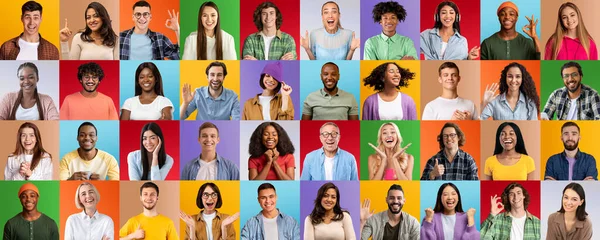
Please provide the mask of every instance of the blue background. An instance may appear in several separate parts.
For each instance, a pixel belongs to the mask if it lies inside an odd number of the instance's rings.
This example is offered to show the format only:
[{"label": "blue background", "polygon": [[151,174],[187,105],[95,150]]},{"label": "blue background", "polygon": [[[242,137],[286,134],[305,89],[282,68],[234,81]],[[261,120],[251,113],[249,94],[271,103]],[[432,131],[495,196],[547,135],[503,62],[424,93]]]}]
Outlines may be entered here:
[{"label": "blue background", "polygon": [[[300,211],[299,207],[300,203],[300,181],[240,181],[240,228],[241,230],[243,227],[250,218],[258,214],[262,209],[257,199],[258,195],[257,190],[262,183],[269,182],[275,187],[277,195],[277,201],[276,206],[279,210],[281,212],[294,218],[300,225]],[[301,235],[303,233],[301,229],[300,231]]]},{"label": "blue background", "polygon": [[[97,120],[95,121],[89,121],[97,128],[97,135],[96,148],[103,151],[107,152],[116,158],[117,162],[120,162],[119,155],[119,121],[113,120]],[[79,126],[86,121],[74,120],[60,120],[60,154],[61,160],[67,154],[79,148],[79,144],[77,140]]]},{"label": "blue background", "polygon": [[445,183],[450,182],[457,186],[458,190],[460,191],[462,204],[463,211],[467,212],[469,208],[474,208],[476,211],[474,218],[475,218],[475,225],[477,230],[480,230],[480,210],[481,212],[480,203],[480,181],[420,181],[421,195],[421,202],[420,206],[422,219],[418,219],[422,226],[422,224],[425,214],[425,208],[434,208],[435,206],[438,191],[440,186]]},{"label": "blue background", "polygon": [[[524,17],[526,16],[531,17],[532,13],[536,19],[539,19],[536,28],[536,32],[540,41],[540,51],[544,51],[544,42],[541,38],[541,26],[542,22],[540,10],[540,0],[511,0],[518,7],[518,19],[516,23],[515,30],[529,39],[531,39],[521,29],[530,22]],[[499,6],[506,0],[486,0],[481,2],[481,9],[480,13],[481,19],[481,42],[500,30],[501,26],[496,13]]]}]

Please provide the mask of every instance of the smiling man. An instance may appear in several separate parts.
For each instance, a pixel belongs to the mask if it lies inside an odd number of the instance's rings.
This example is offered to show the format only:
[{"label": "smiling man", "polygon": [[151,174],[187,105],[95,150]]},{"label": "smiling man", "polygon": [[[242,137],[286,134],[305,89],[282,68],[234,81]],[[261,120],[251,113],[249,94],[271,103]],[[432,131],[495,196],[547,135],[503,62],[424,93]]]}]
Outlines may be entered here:
[{"label": "smiling man", "polygon": [[358,105],[356,99],[353,94],[342,90],[337,87],[337,84],[340,78],[339,68],[334,62],[327,62],[322,66],[320,75],[323,83],[323,88],[309,94],[304,102],[302,120],[358,120]]},{"label": "smiling man", "polygon": [[277,196],[275,187],[269,183],[263,183],[258,188],[258,196],[257,198],[262,210],[259,214],[250,218],[244,226],[241,232],[241,239],[244,240],[256,239],[271,240],[300,240],[300,235],[299,224],[294,218],[283,213],[277,208]]},{"label": "smiling man", "polygon": [[460,72],[458,66],[452,62],[444,62],[438,69],[439,76],[438,81],[442,86],[442,95],[433,100],[426,105],[423,112],[422,120],[473,120],[477,119],[477,112],[474,103],[470,100],[459,97],[457,88],[460,81],[461,81]]},{"label": "smiling man", "polygon": [[397,60],[401,59],[406,60],[413,60],[418,59],[416,49],[412,40],[405,36],[399,35],[396,31],[398,23],[403,21],[406,19],[407,13],[403,6],[394,1],[390,1],[386,2],[381,2],[375,5],[372,13],[373,20],[381,25],[382,29],[381,34],[369,38],[365,43],[363,60]]},{"label": "smiling man", "polygon": [[474,159],[471,155],[463,151],[460,147],[464,146],[466,139],[464,133],[456,123],[448,123],[444,124],[439,135],[436,137],[439,145],[439,152],[428,160],[421,176],[421,180],[478,180],[478,169]]},{"label": "smiling man", "polygon": [[8,220],[4,226],[4,240],[20,240],[25,239],[58,240],[59,238],[58,228],[55,221],[46,215],[38,211],[37,207],[39,198],[40,196],[38,188],[33,184],[28,182],[22,185],[19,190],[18,194],[22,207],[22,211],[15,216]]},{"label": "smiling man", "polygon": [[293,60],[297,59],[295,42],[292,36],[280,30],[283,19],[278,7],[272,2],[267,1],[258,5],[253,15],[254,24],[257,28],[258,32],[252,34],[247,37],[243,45],[242,56],[244,60]]},{"label": "smiling man", "polygon": [[578,145],[581,138],[579,126],[574,122],[565,122],[561,128],[561,137],[564,147],[564,152],[553,155],[549,158],[546,164],[545,180],[575,181],[588,180],[597,180],[598,173],[595,158],[591,155],[581,151],[580,150]]}]

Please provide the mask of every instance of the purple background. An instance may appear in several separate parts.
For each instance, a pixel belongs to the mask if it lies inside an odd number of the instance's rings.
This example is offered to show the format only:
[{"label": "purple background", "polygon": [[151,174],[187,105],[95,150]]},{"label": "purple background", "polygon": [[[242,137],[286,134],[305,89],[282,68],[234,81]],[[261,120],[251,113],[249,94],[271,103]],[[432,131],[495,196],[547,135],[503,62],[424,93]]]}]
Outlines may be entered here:
[{"label": "purple background", "polygon": [[[357,239],[360,239],[359,231],[360,223],[360,186],[359,181],[330,181],[337,186],[340,192],[340,204],[341,208],[347,210],[350,214]],[[310,215],[314,207],[314,201],[317,195],[319,188],[329,181],[301,181],[300,190],[301,194],[300,218],[302,239],[304,239],[304,225],[306,217]]]},{"label": "purple background", "polygon": [[[233,162],[239,167],[239,151],[240,147],[239,142],[239,131],[240,133],[239,121],[214,120],[216,121],[209,121],[216,125],[219,131],[220,142],[217,146],[217,153],[221,156]],[[205,121],[180,121],[180,173],[182,172],[186,164],[195,158],[198,157],[201,152],[201,148],[198,139],[199,128]]]},{"label": "purple background", "polygon": [[[241,106],[240,114],[243,110],[244,104],[248,99],[252,98],[263,91],[259,84],[259,79],[265,65],[270,62],[276,62],[274,61],[241,61],[240,71],[241,75],[240,84],[240,108]],[[280,61],[282,64],[282,73],[283,79],[278,81],[283,81],[292,87],[291,97],[294,107],[294,120],[300,120],[300,107],[301,103],[299,97],[300,88],[299,79],[300,76],[299,71],[300,70],[299,61]]]},{"label": "purple background", "polygon": [[[413,42],[417,51],[417,57],[420,53],[420,1],[406,0],[395,0],[403,6],[407,13],[406,20],[398,23],[396,30],[398,34],[409,37]],[[364,59],[364,47],[367,39],[381,33],[382,29],[380,24],[374,22],[372,14],[373,8],[377,3],[381,2],[381,0],[361,0],[360,11],[361,37],[361,44],[360,53],[361,59]],[[434,12],[431,13],[433,19]]]}]

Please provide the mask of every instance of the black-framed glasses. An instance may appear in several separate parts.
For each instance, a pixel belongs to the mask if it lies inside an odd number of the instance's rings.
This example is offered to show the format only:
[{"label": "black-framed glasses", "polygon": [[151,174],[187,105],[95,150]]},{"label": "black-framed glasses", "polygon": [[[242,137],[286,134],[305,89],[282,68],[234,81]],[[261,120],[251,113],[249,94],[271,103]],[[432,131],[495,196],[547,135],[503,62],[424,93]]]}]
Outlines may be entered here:
[{"label": "black-framed glasses", "polygon": [[339,134],[340,133],[333,131],[335,132],[323,132],[322,131],[321,136],[325,138],[329,138],[330,136],[334,138],[336,138]]},{"label": "black-framed glasses", "polygon": [[99,80],[99,77],[98,76],[90,75],[85,75],[87,76],[83,76],[83,80],[87,81],[91,79],[93,79],[95,81]]},{"label": "black-framed glasses", "polygon": [[134,17],[137,19],[138,19],[143,16],[145,18],[149,18],[147,17],[151,16],[151,13],[147,12],[141,13],[137,12],[139,13],[134,13]]},{"label": "black-framed glasses", "polygon": [[453,139],[457,137],[457,134],[456,133],[453,133],[449,134],[444,134],[441,136],[445,139]]},{"label": "black-framed glasses", "polygon": [[565,81],[566,80],[570,78],[568,77],[575,78],[576,78],[580,76],[578,72],[574,72],[570,74],[563,74],[562,77]]},{"label": "black-framed glasses", "polygon": [[210,193],[205,192],[202,194],[202,198],[204,199],[208,199],[210,196],[212,199],[216,199],[218,196],[218,194],[216,192]]}]

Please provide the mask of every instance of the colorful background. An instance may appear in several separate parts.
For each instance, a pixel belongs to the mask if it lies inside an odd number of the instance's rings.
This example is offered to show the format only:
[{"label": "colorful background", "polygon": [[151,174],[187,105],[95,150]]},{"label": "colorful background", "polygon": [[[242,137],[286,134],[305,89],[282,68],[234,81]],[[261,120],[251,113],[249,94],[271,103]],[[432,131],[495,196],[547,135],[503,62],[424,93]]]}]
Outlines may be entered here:
[{"label": "colorful background", "polygon": [[425,216],[425,209],[429,208],[434,209],[438,198],[437,193],[442,184],[449,182],[453,183],[458,189],[460,193],[460,197],[459,202],[461,202],[463,211],[466,213],[470,208],[474,208],[476,210],[474,218],[475,218],[475,226],[477,230],[480,230],[481,223],[479,220],[481,215],[486,215],[481,213],[479,197],[480,191],[480,181],[425,181],[421,183],[421,188],[426,189],[431,189],[428,191],[421,191],[421,204],[420,211],[423,217],[419,221],[422,226]]},{"label": "colorful background", "polygon": [[[276,205],[278,210],[286,215],[293,217],[298,224],[300,224],[300,210],[298,207],[300,204],[300,182],[296,181],[273,181],[268,183],[272,184],[275,188],[277,196],[277,200]],[[241,229],[249,219],[261,213],[262,209],[258,200],[258,187],[262,184],[268,181],[242,181],[240,184],[240,194],[239,192],[240,199],[246,200],[240,202],[240,206],[241,212],[239,221]]]},{"label": "colorful background", "polygon": [[[480,61],[448,61],[455,63],[459,68],[460,80],[457,86],[458,96],[465,99],[472,101],[478,116],[481,114],[480,102],[481,102],[480,98],[482,95],[477,93],[480,85],[480,73]],[[443,89],[442,84],[440,81],[439,67],[447,61],[429,60],[425,61],[421,61],[421,67],[423,76],[420,78],[422,86],[430,86],[430,88],[421,87],[421,107],[417,109],[420,113],[424,111],[426,105],[430,102],[441,96]]]},{"label": "colorful background", "polygon": [[[170,19],[169,12],[175,10],[176,14],[180,12],[180,1],[158,1],[154,0],[150,2],[149,0],[151,17],[149,25],[149,29],[152,31],[161,33],[169,38],[173,44],[178,43],[177,37],[175,32],[165,26],[167,19]],[[137,19],[133,15],[133,6],[139,0],[120,0],[120,11],[119,16],[121,20],[119,23],[119,33],[133,28]],[[180,14],[179,23],[181,32],[181,16]],[[184,38],[186,36],[180,36],[180,38]],[[181,52],[182,52],[183,46],[182,45]]]},{"label": "colorful background", "polygon": [[[59,181],[37,181],[33,183],[39,189],[39,195],[37,209],[40,212],[51,218],[56,223],[59,230],[61,229],[59,218]],[[0,211],[0,223],[4,224],[10,219],[21,213],[22,207],[18,194],[19,188],[26,182],[22,181],[0,181],[0,187],[8,196],[0,198],[0,203],[3,207],[4,211]],[[0,230],[3,236],[4,234],[4,226]],[[65,232],[59,232],[60,235]]]}]

